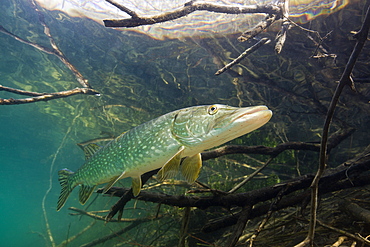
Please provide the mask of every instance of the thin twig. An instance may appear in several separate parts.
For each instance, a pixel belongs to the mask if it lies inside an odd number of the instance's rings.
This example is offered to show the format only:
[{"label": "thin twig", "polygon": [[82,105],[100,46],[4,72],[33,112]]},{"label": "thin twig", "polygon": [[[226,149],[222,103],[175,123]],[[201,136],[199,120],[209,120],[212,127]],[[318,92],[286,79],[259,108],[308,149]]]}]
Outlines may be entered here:
[{"label": "thin twig", "polygon": [[133,229],[145,221],[134,221],[129,225],[118,231],[114,232],[113,233],[97,239],[85,244],[81,245],[81,247],[90,247],[95,246],[99,244],[103,243],[109,240],[119,236]]},{"label": "thin twig", "polygon": [[369,245],[370,243],[370,241],[362,237],[360,237],[340,229],[334,227],[326,224],[322,222],[319,220],[317,220],[317,223],[322,226],[331,230],[339,233],[348,237],[356,240],[365,244]]},{"label": "thin twig", "polygon": [[[80,215],[84,215],[98,220],[105,221],[106,216],[101,216],[96,214],[92,212],[88,212],[74,207],[68,207],[69,210],[77,212],[78,213],[71,213],[69,214],[73,216]],[[114,222],[127,222],[142,221],[146,220],[147,221],[155,219],[155,217],[150,217],[146,218],[123,218],[119,220],[112,219],[109,221]],[[161,216],[160,216],[156,218],[161,218]]]},{"label": "thin twig", "polygon": [[79,232],[73,236],[68,238],[60,243],[60,244],[57,245],[57,247],[67,247],[69,243],[70,243],[80,236],[88,230],[93,226],[94,226],[97,221],[93,220],[95,221],[93,221],[87,226]]},{"label": "thin twig", "polygon": [[12,99],[14,98],[6,99],[0,99],[0,105],[10,105],[23,104],[36,102],[41,101],[47,101],[58,98],[62,98],[67,97],[78,94],[83,94],[94,95],[99,96],[100,94],[96,90],[89,88],[77,88],[70,90],[52,93],[39,93],[31,92],[4,87],[0,85],[0,91],[7,91],[19,94],[28,95],[35,95],[35,97],[20,99]]},{"label": "thin twig", "polygon": [[183,247],[187,246],[186,241],[186,239],[188,235],[188,227],[189,225],[191,208],[189,207],[185,207],[184,209],[181,226],[180,231],[180,235],[179,240],[178,247]]},{"label": "thin twig", "polygon": [[53,54],[55,55],[54,51],[51,49],[37,44],[23,39],[20,37],[12,33],[7,30],[1,25],[0,26],[0,32],[1,32],[8,35],[12,37],[16,40],[20,42],[31,46],[39,50],[49,54]]},{"label": "thin twig", "polygon": [[244,32],[238,37],[238,41],[240,42],[244,42],[251,39],[259,34],[274,23],[276,21],[277,17],[277,15],[275,14],[267,14],[266,17],[252,28],[251,28]]},{"label": "thin twig", "polygon": [[100,95],[96,90],[92,89],[88,82],[88,80],[84,78],[82,74],[78,71],[74,65],[70,63],[66,57],[58,47],[54,39],[50,33],[50,28],[46,25],[44,15],[39,9],[35,1],[31,0],[30,2],[32,7],[38,15],[40,23],[44,28],[44,33],[48,38],[51,45],[52,49],[48,48],[26,40],[10,32],[0,25],[0,32],[1,32],[12,37],[16,40],[20,42],[31,46],[43,52],[57,56],[69,69],[74,75],[82,87],[83,88],[77,88],[70,90],[52,93],[42,93],[32,92],[21,90],[16,89],[0,85],[0,91],[5,91],[21,95],[33,96],[32,98],[18,99],[0,99],[0,105],[10,105],[31,103],[41,101],[46,101],[54,99],[66,97],[77,94]]},{"label": "thin twig", "polygon": [[38,15],[40,23],[44,28],[44,33],[48,38],[51,45],[53,49],[53,54],[57,56],[70,70],[74,75],[82,87],[91,88],[89,84],[87,79],[85,79],[83,75],[79,72],[73,64],[71,64],[61,50],[60,50],[51,34],[49,28],[45,22],[45,19],[43,13],[39,10],[37,5],[35,1],[31,0],[31,5]]},{"label": "thin twig", "polygon": [[325,170],[326,165],[327,153],[327,144],[330,124],[332,120],[336,106],[342,91],[345,86],[349,86],[352,87],[353,82],[351,79],[351,74],[354,66],[359,56],[366,41],[369,32],[370,24],[370,5],[367,10],[365,19],[359,32],[355,34],[355,38],[357,38],[357,42],[348,61],[344,71],[341,77],[338,85],[336,89],[328,110],[327,116],[324,124],[320,148],[319,167],[317,171],[316,175],[311,185],[311,202],[310,221],[309,230],[306,239],[295,247],[300,247],[314,244],[313,243],[317,216],[318,198],[318,187],[319,181]]},{"label": "thin twig", "polygon": [[271,161],[276,157],[274,156],[272,157],[270,157],[265,163],[265,164],[260,167],[246,178],[241,182],[229,191],[228,193],[233,193],[243,186],[246,183],[250,180],[256,175],[264,169],[267,165],[271,163]]},{"label": "thin twig", "polygon": [[234,65],[238,63],[248,55],[252,53],[262,46],[262,45],[267,44],[271,41],[267,38],[263,38],[260,40],[255,44],[247,49],[242,53],[235,59],[231,62],[220,69],[215,73],[215,75],[219,75],[226,71],[226,70],[230,68]]},{"label": "thin twig", "polygon": [[271,217],[273,212],[276,211],[276,207],[278,203],[279,203],[289,186],[290,185],[283,187],[277,196],[276,196],[271,204],[269,209],[263,220],[261,222],[257,229],[256,229],[254,233],[249,239],[249,247],[252,247],[254,242],[257,237],[261,232]]}]

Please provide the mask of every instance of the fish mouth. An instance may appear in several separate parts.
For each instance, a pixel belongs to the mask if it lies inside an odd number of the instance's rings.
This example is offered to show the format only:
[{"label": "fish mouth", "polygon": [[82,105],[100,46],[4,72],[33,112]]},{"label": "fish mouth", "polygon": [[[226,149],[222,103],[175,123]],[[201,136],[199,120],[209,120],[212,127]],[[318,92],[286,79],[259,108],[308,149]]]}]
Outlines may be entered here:
[{"label": "fish mouth", "polygon": [[263,117],[263,118],[265,117],[270,119],[272,115],[272,111],[267,108],[269,107],[262,105],[261,106],[257,106],[245,108],[241,108],[242,112],[237,115],[234,119],[234,121],[239,121],[237,120],[245,121],[245,118],[248,117],[253,114],[257,113]]}]

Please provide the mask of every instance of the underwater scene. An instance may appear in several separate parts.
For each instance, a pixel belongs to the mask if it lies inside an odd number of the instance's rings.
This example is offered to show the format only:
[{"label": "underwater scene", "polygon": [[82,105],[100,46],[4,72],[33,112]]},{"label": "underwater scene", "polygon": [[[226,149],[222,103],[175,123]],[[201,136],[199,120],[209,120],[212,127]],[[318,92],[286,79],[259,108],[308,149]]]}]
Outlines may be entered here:
[{"label": "underwater scene", "polygon": [[368,35],[370,24],[369,1],[351,0],[280,0],[276,1],[234,0],[154,0],[0,0],[0,185],[2,189],[0,199],[0,247],[35,246],[69,247],[78,246],[301,246],[370,246],[370,45]]}]

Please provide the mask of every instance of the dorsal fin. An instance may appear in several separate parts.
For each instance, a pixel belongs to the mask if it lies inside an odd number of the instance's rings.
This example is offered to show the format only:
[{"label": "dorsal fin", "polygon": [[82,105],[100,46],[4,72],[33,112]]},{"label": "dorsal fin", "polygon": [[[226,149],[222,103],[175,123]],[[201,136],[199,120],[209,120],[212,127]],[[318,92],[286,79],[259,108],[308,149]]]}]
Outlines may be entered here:
[{"label": "dorsal fin", "polygon": [[98,145],[94,143],[90,143],[92,144],[88,144],[84,146],[83,145],[83,150],[85,155],[85,159],[87,160],[98,151],[101,147]]}]

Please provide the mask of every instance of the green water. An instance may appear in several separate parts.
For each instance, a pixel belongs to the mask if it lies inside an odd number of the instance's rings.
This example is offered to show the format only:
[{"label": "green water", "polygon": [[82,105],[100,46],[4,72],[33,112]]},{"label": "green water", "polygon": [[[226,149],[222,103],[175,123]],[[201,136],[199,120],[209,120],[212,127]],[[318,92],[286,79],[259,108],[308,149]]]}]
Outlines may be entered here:
[{"label": "green water", "polygon": [[14,109],[6,108],[1,109],[1,176],[0,182],[3,189],[1,195],[1,214],[2,222],[1,226],[2,238],[1,246],[37,246],[44,243],[42,239],[33,232],[44,232],[44,227],[41,206],[41,201],[45,193],[45,189],[48,185],[49,170],[50,160],[46,160],[55,150],[55,141],[58,139],[56,133],[59,131],[49,123],[44,121],[42,116],[36,111],[35,106],[30,105]]},{"label": "green water", "polygon": [[[328,59],[314,60],[309,58],[316,46],[297,29],[292,29],[282,54],[275,55],[272,44],[262,48],[234,68],[241,75],[236,81],[233,74],[213,75],[219,69],[218,58],[226,63],[240,54],[251,43],[240,43],[236,41],[237,35],[223,35],[209,39],[187,38],[180,40],[154,40],[142,34],[106,28],[94,21],[82,18],[72,18],[57,11],[42,10],[45,20],[56,43],[71,63],[86,77],[93,88],[100,92],[101,96],[76,95],[68,98],[22,105],[0,106],[0,246],[79,246],[123,229],[129,223],[104,223],[85,216],[72,216],[68,206],[84,209],[92,202],[87,210],[108,210],[118,199],[107,196],[93,195],[85,206],[79,205],[77,189],[72,193],[63,209],[56,213],[56,205],[60,190],[57,175],[58,170],[65,168],[76,170],[84,163],[83,152],[76,144],[93,138],[115,136],[155,117],[186,106],[219,103],[236,106],[267,105],[274,113],[272,120],[264,127],[231,143],[241,145],[265,145],[271,147],[287,141],[319,142],[325,113],[322,109],[328,106],[337,81],[354,44],[347,38],[350,31],[359,29],[363,4],[357,4],[342,11],[334,17],[321,17],[307,25],[320,30],[323,35],[334,28],[334,32],[325,45],[330,52],[338,54],[337,60]],[[54,92],[72,89],[80,86],[71,72],[57,57],[43,52],[20,42],[8,35],[0,33],[0,85],[36,92]],[[123,218],[150,218],[159,213],[164,218],[151,221],[98,246],[176,246],[183,210],[162,205],[159,211],[156,204],[131,201],[124,211]],[[341,120],[356,128],[357,132],[333,151],[328,164],[334,166],[350,158],[368,144],[369,127],[368,84],[358,84],[356,96],[349,90],[345,91],[336,115]],[[0,24],[10,32],[24,39],[49,48],[50,44],[37,15],[28,1],[16,0],[1,0],[0,5]],[[226,191],[235,184],[234,178],[238,178],[250,173],[267,159],[261,155],[236,155],[224,157],[206,162],[200,175],[200,180],[214,188]],[[301,174],[312,173],[317,167],[317,153],[310,151],[288,151],[278,156],[258,180],[241,189],[245,191],[273,184],[282,179],[288,179],[298,176],[297,163]],[[228,214],[216,208],[209,211],[197,210],[194,219],[195,233],[211,214]],[[155,188],[149,191],[181,195],[188,189],[169,186],[163,189]],[[368,78],[368,68],[365,62],[359,66],[355,76]],[[0,99],[28,97],[0,91]],[[95,224],[70,243],[62,243],[93,223]],[[220,236],[196,234],[212,242]],[[116,186],[130,186],[130,179],[125,179]],[[276,32],[270,31],[265,34],[273,40]],[[337,130],[339,125],[334,125],[332,131]]]}]

